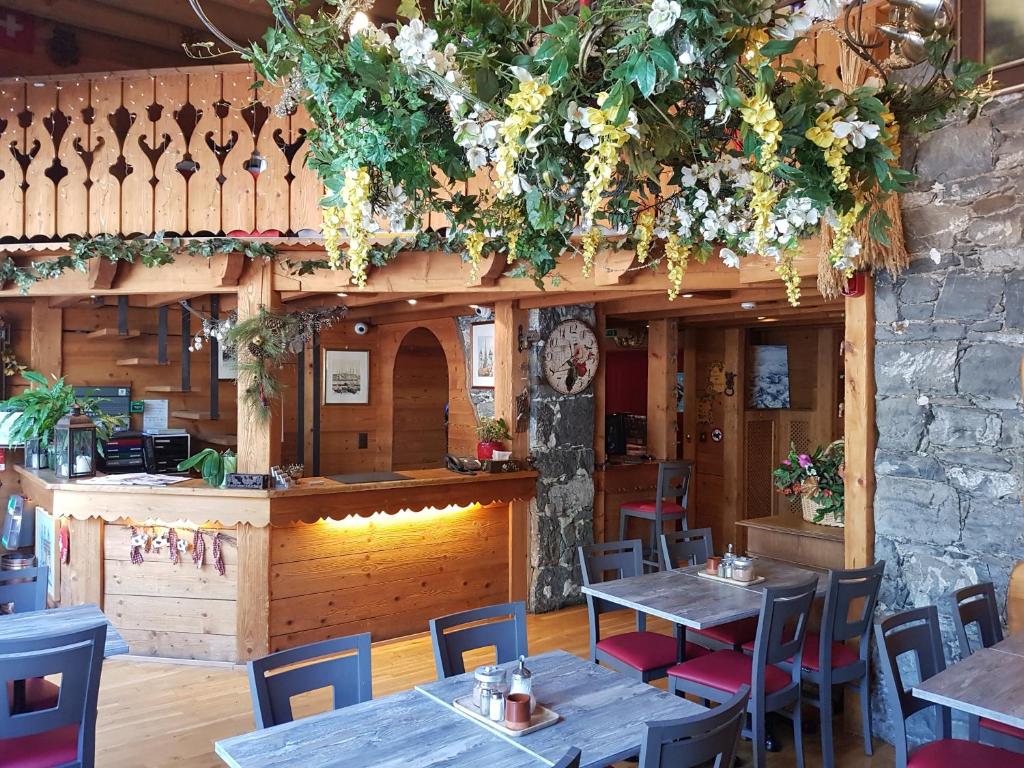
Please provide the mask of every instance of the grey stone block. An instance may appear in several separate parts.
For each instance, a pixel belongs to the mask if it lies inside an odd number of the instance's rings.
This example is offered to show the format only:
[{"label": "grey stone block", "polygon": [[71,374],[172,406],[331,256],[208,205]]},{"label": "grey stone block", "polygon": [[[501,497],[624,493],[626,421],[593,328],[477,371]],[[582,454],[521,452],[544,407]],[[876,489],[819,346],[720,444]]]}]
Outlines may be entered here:
[{"label": "grey stone block", "polygon": [[945,479],[945,473],[943,467],[934,457],[915,453],[905,453],[884,451],[880,448],[875,457],[875,470],[878,475],[886,475],[897,477],[918,478],[942,483]]},{"label": "grey stone block", "polygon": [[899,292],[900,301],[907,304],[915,304],[935,301],[940,293],[941,282],[931,275],[909,275],[902,282]]},{"label": "grey stone block", "polygon": [[878,447],[881,450],[917,452],[925,433],[927,409],[917,404],[915,397],[892,397],[879,400],[876,404],[876,422],[878,430]]},{"label": "grey stone block", "polygon": [[947,276],[942,288],[935,310],[935,317],[962,319],[985,319],[991,317],[994,309],[1000,303],[1004,287],[1004,279],[1000,276],[987,276],[959,273],[954,273]]},{"label": "grey stone block", "polygon": [[980,498],[991,499],[1004,499],[1010,497],[1019,498],[1021,486],[1014,472],[995,472],[968,466],[954,465],[946,468],[946,475],[954,487],[968,495],[976,501]]},{"label": "grey stone block", "polygon": [[933,419],[928,428],[928,436],[931,445],[955,448],[977,446],[977,445],[994,446],[999,439],[1001,428],[1001,420],[998,415],[973,408],[936,406],[932,408]]},{"label": "grey stone block", "polygon": [[878,394],[884,396],[918,393],[956,394],[955,372],[957,359],[957,344],[953,342],[928,343],[924,342],[910,342],[906,343],[880,344],[876,347],[875,368]]},{"label": "grey stone block", "polygon": [[976,449],[977,450],[944,450],[938,451],[934,454],[946,465],[958,465],[998,472],[1010,472],[1013,466],[1012,462],[1002,456]]},{"label": "grey stone block", "polygon": [[962,534],[963,546],[973,551],[992,557],[1002,556],[1012,560],[1024,558],[1024,527],[1019,524],[1021,513],[1020,501],[1005,501],[978,499],[970,499],[965,505],[965,510]]},{"label": "grey stone block", "polygon": [[904,227],[907,246],[912,252],[927,251],[931,248],[936,248],[941,251],[950,251],[956,236],[967,224],[970,218],[970,209],[949,205],[932,205],[908,210],[904,214]]},{"label": "grey stone block", "polygon": [[932,303],[924,303],[922,304],[901,304],[899,310],[901,318],[908,321],[925,321],[933,318],[935,305]]},{"label": "grey stone block", "polygon": [[[1024,270],[1017,270],[1007,275],[1004,304],[1005,308],[1005,320],[1007,328],[1018,329],[1024,329]],[[1021,253],[1022,263],[1024,265],[1024,252]]]},{"label": "grey stone block", "polygon": [[955,123],[932,132],[922,139],[916,155],[916,171],[924,182],[935,181],[943,182],[982,174],[994,169],[993,149],[994,141],[991,121],[986,117],[981,117],[971,123]]},{"label": "grey stone block", "polygon": [[959,500],[955,491],[945,484],[922,479],[892,477],[883,475],[876,478],[876,491],[874,503],[876,533],[892,537],[906,537],[939,546],[945,546],[958,541],[960,530]]},{"label": "grey stone block", "polygon": [[1020,400],[1021,386],[1020,371],[1021,359],[1024,349],[1007,345],[995,344],[977,344],[967,348],[959,365],[959,381],[957,389],[959,393],[1004,403],[1009,407],[1017,404]]},{"label": "grey stone block", "polygon": [[949,341],[963,339],[968,331],[962,323],[947,322],[943,323],[909,321],[893,324],[893,327],[876,326],[876,339],[887,341]]}]

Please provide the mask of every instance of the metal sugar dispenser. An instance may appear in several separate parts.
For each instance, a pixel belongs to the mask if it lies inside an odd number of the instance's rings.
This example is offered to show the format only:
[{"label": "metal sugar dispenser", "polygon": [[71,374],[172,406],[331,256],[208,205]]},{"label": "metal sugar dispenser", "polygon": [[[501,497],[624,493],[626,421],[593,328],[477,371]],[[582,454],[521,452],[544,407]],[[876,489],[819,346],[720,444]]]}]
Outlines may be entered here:
[{"label": "metal sugar dispenser", "polygon": [[533,693],[532,687],[533,683],[533,674],[525,665],[525,656],[519,656],[519,666],[513,670],[511,677],[510,694],[522,693],[529,696],[530,700],[530,713],[533,714],[536,708],[536,698]]},{"label": "metal sugar dispenser", "polygon": [[[474,685],[472,697],[474,705],[478,707],[481,714],[492,719],[499,720],[504,719],[504,697],[508,690],[505,669],[494,665],[486,665],[477,668],[474,673]],[[499,718],[494,716],[495,711],[501,709]]]},{"label": "metal sugar dispenser", "polygon": [[729,544],[726,554],[723,557],[718,569],[718,576],[729,579],[734,578],[734,565],[736,560],[736,556],[733,550],[733,545]]}]

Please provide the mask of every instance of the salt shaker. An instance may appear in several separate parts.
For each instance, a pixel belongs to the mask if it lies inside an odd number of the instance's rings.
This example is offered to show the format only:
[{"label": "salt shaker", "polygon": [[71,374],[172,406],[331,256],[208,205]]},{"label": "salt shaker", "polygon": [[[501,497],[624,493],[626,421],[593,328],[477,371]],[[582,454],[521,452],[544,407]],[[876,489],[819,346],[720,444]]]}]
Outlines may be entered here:
[{"label": "salt shaker", "polygon": [[503,722],[505,718],[505,695],[502,691],[494,689],[487,692],[488,702],[488,718],[492,721]]},{"label": "salt shaker", "polygon": [[532,691],[532,674],[530,670],[525,667],[525,656],[520,656],[519,661],[519,666],[512,673],[509,694],[521,693],[530,696],[530,713],[533,714],[536,707],[536,699]]},{"label": "salt shaker", "polygon": [[497,690],[504,693],[505,687],[505,670],[497,666],[486,665],[477,668],[474,674],[475,682],[472,694],[472,702],[484,715],[488,714],[490,703],[488,697],[491,691]]}]

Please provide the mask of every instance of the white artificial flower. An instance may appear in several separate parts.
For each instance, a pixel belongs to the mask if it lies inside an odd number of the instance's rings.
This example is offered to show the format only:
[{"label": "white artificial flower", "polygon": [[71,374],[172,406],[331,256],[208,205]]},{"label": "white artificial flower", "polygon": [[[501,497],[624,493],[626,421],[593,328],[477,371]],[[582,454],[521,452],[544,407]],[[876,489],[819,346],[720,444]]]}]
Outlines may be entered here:
[{"label": "white artificial flower", "polygon": [[772,29],[772,36],[778,39],[793,40],[806,34],[813,24],[813,18],[803,9],[794,12],[790,7],[781,8]]},{"label": "white artificial flower", "polygon": [[661,37],[673,27],[681,14],[681,5],[675,0],[653,0],[647,21],[652,33],[657,37]]},{"label": "white artificial flower", "polygon": [[390,50],[392,45],[391,39],[385,30],[371,23],[369,25],[358,31],[358,33],[363,39],[363,46],[369,48],[377,48],[385,50]]},{"label": "white artificial flower", "polygon": [[739,269],[740,265],[740,258],[731,248],[722,248],[719,255],[723,263],[726,267]]},{"label": "white artificial flower", "polygon": [[584,150],[589,150],[598,144],[599,139],[588,132],[584,132],[579,134],[576,140],[577,145]]},{"label": "white artificial flower", "polygon": [[454,137],[455,143],[464,148],[468,148],[476,146],[479,142],[482,130],[480,125],[476,120],[470,119],[466,119],[458,121],[455,126]]},{"label": "white artificial flower", "polygon": [[881,131],[877,124],[870,122],[852,119],[847,121],[840,120],[833,123],[832,132],[838,138],[849,138],[851,145],[858,149],[864,148],[867,140],[877,139]]},{"label": "white artificial flower", "polygon": [[625,124],[622,126],[624,131],[628,134],[639,139],[638,121],[638,117],[635,109],[629,109]]},{"label": "white artificial flower", "polygon": [[496,147],[499,134],[499,129],[501,125],[501,121],[495,120],[490,120],[482,124],[480,136],[480,145],[491,148]]},{"label": "white artificial flower", "polygon": [[680,236],[685,237],[690,235],[694,219],[693,215],[687,209],[679,209],[677,212],[678,230],[677,231]]},{"label": "white artificial flower", "polygon": [[528,82],[534,79],[530,72],[525,68],[517,66],[512,66],[510,69],[515,77],[521,82]]},{"label": "white artificial flower", "polygon": [[721,89],[721,85],[717,83],[716,88],[711,88],[706,86],[702,88],[706,103],[704,114],[704,119],[710,121],[721,111],[721,117],[716,122],[720,123],[725,123],[729,118],[731,114],[731,108],[725,103],[723,91]]},{"label": "white artificial flower", "polygon": [[715,174],[708,179],[708,183],[709,191],[711,196],[717,198],[721,187],[721,181],[718,175]]},{"label": "white artificial flower", "polygon": [[689,38],[683,38],[679,45],[681,50],[678,56],[678,63],[684,66],[688,66],[693,64],[698,61],[700,57],[698,51]]},{"label": "white artificial flower", "polygon": [[703,212],[709,207],[709,201],[707,192],[703,189],[698,189],[693,202],[693,207],[699,212]]},{"label": "white artificial flower", "polygon": [[821,19],[833,21],[837,18],[842,4],[841,0],[806,0],[803,10],[810,16],[815,19]]},{"label": "white artificial flower", "polygon": [[697,179],[696,175],[692,167],[685,167],[680,169],[680,184],[684,187],[692,187],[696,185]]},{"label": "white artificial flower", "polygon": [[388,200],[385,209],[385,213],[391,232],[403,231],[407,229],[409,214],[409,200],[401,185],[393,185],[388,188]]},{"label": "white artificial flower", "polygon": [[438,37],[437,32],[424,24],[421,19],[413,19],[408,24],[403,26],[394,42],[394,46],[399,54],[399,59],[406,67],[413,68],[426,64],[431,54],[433,46]]},{"label": "white artificial flower", "polygon": [[466,149],[466,156],[471,170],[475,171],[488,164],[489,156],[487,150],[479,146],[474,146]]},{"label": "white artificial flower", "polygon": [[569,144],[573,144],[575,141],[575,135],[573,131],[573,124],[567,120],[563,126],[563,136],[565,141]]}]

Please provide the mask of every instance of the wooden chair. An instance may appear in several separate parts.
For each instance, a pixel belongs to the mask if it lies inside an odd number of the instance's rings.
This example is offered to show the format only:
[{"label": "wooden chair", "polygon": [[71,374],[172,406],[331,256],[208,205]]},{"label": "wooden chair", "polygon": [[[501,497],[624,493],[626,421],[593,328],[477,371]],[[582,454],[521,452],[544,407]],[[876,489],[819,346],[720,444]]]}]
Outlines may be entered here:
[{"label": "wooden chair", "polygon": [[743,685],[734,696],[720,705],[701,714],[673,720],[646,723],[639,761],[639,768],[694,768],[711,764],[717,767],[726,768],[733,766],[736,752],[746,716],[746,706],[750,691],[749,686]]},{"label": "wooden chair", "polygon": [[[913,609],[887,618],[875,624],[875,637],[882,668],[882,680],[886,700],[898,707],[894,714],[896,768],[933,768],[941,766],[996,766],[1003,768],[1024,768],[1024,756],[997,747],[964,740],[950,738],[951,716],[948,708],[914,697],[912,693],[913,684],[924,681],[945,669],[937,609],[934,605]],[[936,709],[938,739],[910,751],[907,744],[906,720],[919,711]],[[904,685],[899,657],[906,655],[916,663],[916,675],[911,676],[911,686]]]},{"label": "wooden chair", "polygon": [[[667,669],[676,663],[679,649],[676,638],[646,630],[646,615],[636,611],[636,630],[605,638],[601,636],[600,617],[604,613],[628,609],[587,595],[588,614],[590,634],[590,659],[595,663],[604,663],[630,676],[645,682],[664,677]],[[615,579],[641,575],[643,571],[641,542],[637,540],[611,542],[578,547],[583,583],[588,586],[606,581],[606,574],[611,573]],[[692,643],[686,643],[686,658],[695,657],[708,653],[707,649]]]},{"label": "wooden chair", "polygon": [[[976,626],[980,647],[986,648],[1004,640],[993,583],[984,582],[959,589],[952,593],[954,624],[956,628],[961,657],[966,658],[974,652],[968,633],[971,624]],[[987,718],[969,715],[969,736],[972,741],[978,741],[1024,753],[1024,730]]]},{"label": "wooden chair", "polygon": [[[0,642],[0,685],[0,763],[5,764],[4,757],[10,756],[18,766],[60,766],[64,768],[92,768],[95,763],[95,733],[98,694],[107,628],[106,621],[93,627],[69,633],[28,640],[4,640]],[[59,699],[50,707],[26,712],[15,711],[8,692],[11,682],[59,674],[61,678]]]},{"label": "wooden chair", "polygon": [[567,752],[552,768],[580,768],[581,752],[578,748],[570,748]]},{"label": "wooden chair", "polygon": [[369,632],[357,635],[331,639],[277,652],[248,663],[248,673],[256,727],[262,729],[293,721],[291,701],[293,696],[331,686],[333,693],[333,710],[372,700],[371,655],[371,637]]},{"label": "wooden chair", "polygon": [[620,507],[620,524],[619,537],[620,541],[625,541],[629,517],[633,517],[651,522],[649,559],[643,560],[644,564],[658,570],[665,568],[658,547],[658,538],[664,531],[664,522],[669,521],[678,524],[679,530],[687,530],[687,517],[688,492],[694,463],[690,461],[671,461],[659,463],[655,499],[651,500],[628,502]]},{"label": "wooden chair", "polygon": [[48,570],[47,566],[41,566],[9,571],[0,571],[0,605],[12,605],[12,612],[38,611],[46,609]]},{"label": "wooden chair", "polygon": [[[792,720],[797,767],[804,766],[801,724],[801,680],[800,669],[805,633],[816,591],[817,578],[804,584],[766,588],[763,592],[761,614],[752,656],[731,650],[724,650],[674,666],[668,670],[669,690],[673,693],[689,693],[711,701],[722,702],[732,697],[744,686],[751,686],[746,708],[751,716],[751,729],[744,729],[743,735],[752,738],[755,768],[763,768],[766,760],[766,715],[772,711]],[[779,664],[792,659],[791,669],[787,672]]]},{"label": "wooden chair", "polygon": [[710,528],[701,528],[683,530],[660,535],[661,562],[665,569],[676,569],[699,565],[703,565],[709,557],[713,555],[712,532]]},{"label": "wooden chair", "polygon": [[[820,633],[808,632],[805,637],[801,674],[803,681],[817,687],[817,698],[805,697],[804,701],[820,710],[823,768],[832,768],[835,764],[833,734],[833,687],[854,686],[859,692],[865,755],[873,754],[870,712],[870,643],[874,612],[885,563],[881,561],[868,568],[830,571]],[[857,651],[846,644],[855,638],[858,642]]]},{"label": "wooden chair", "polygon": [[[471,650],[494,646],[496,651],[496,663],[505,663],[528,655],[525,605],[522,601],[493,605],[469,610],[430,620],[429,624],[438,680],[465,673],[463,654]],[[484,624],[476,623],[490,620]]]}]

